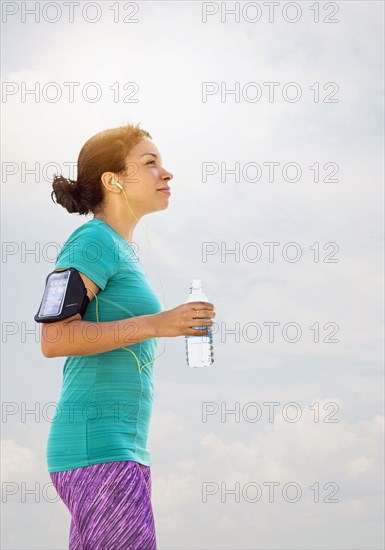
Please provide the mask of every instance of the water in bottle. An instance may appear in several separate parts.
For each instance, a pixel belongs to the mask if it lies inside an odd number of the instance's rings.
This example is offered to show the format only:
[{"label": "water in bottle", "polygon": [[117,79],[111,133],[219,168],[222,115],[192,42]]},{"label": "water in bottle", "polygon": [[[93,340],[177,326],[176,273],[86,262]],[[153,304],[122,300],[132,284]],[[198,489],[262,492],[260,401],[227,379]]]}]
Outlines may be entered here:
[{"label": "water in bottle", "polygon": [[[187,363],[189,367],[204,367],[212,365],[214,361],[213,356],[213,339],[212,330],[206,334],[201,336],[195,336],[185,335]],[[203,293],[201,281],[200,279],[195,279],[191,281],[190,289],[190,293],[186,303],[200,301],[208,302],[207,296]],[[202,322],[202,326],[197,326],[194,328],[202,328],[203,324]],[[204,314],[200,313],[199,316],[202,318]]]}]

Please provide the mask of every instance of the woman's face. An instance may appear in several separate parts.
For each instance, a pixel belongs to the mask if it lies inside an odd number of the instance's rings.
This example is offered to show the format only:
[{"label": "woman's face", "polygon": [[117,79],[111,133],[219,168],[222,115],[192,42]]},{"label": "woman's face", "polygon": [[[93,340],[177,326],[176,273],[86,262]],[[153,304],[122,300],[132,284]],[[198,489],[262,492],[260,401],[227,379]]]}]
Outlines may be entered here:
[{"label": "woman's face", "polygon": [[163,210],[167,208],[170,198],[170,192],[160,191],[161,188],[169,187],[169,183],[174,175],[162,167],[162,161],[161,156],[156,146],[150,138],[145,137],[134,147],[126,158],[126,171],[116,179],[123,187],[130,205],[134,212],[143,215],[152,212]]}]

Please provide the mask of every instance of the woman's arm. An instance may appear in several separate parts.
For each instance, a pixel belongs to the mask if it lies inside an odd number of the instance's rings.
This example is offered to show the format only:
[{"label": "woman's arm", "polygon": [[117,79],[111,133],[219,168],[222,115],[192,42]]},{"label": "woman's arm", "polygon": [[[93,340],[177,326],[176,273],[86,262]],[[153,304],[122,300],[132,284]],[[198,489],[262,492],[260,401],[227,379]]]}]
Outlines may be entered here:
[{"label": "woman's arm", "polygon": [[153,315],[146,315],[109,322],[93,322],[81,320],[82,315],[78,314],[63,321],[42,324],[42,352],[45,357],[78,356],[97,354],[132,345],[138,342],[155,337],[155,327]]},{"label": "woman's arm", "polygon": [[[109,322],[92,322],[82,320],[81,315],[77,314],[64,320],[53,323],[42,323],[41,338],[41,349],[44,356],[48,358],[66,356],[77,356],[97,354],[132,345],[143,340],[155,337],[155,327],[153,321],[153,315],[146,315]],[[101,289],[83,273],[78,272],[87,289],[87,294],[90,302]],[[55,271],[64,271],[64,267]]]},{"label": "woman's arm", "polygon": [[[198,301],[182,304],[172,309],[149,315],[145,315],[108,322],[92,322],[82,320],[79,313],[67,319],[53,323],[42,323],[41,340],[41,347],[43,355],[48,358],[66,356],[77,356],[97,354],[132,345],[144,340],[161,337],[172,337],[185,335],[194,336],[203,336],[208,334],[214,322],[212,318],[216,316],[214,305],[209,302]],[[96,284],[83,274],[79,272],[87,288],[87,294],[91,301],[100,289]],[[204,326],[208,328],[197,329],[196,326]],[[199,308],[199,317],[196,319],[196,312]]]}]

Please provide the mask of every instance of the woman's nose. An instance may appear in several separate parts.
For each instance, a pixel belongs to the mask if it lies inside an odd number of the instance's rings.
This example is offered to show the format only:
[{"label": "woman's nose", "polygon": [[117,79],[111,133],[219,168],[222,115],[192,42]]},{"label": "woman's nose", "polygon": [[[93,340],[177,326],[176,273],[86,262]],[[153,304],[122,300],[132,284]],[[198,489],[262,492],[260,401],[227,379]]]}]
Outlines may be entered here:
[{"label": "woman's nose", "polygon": [[165,169],[165,174],[164,178],[170,180],[174,178],[172,177],[174,177],[172,173],[166,170]]}]

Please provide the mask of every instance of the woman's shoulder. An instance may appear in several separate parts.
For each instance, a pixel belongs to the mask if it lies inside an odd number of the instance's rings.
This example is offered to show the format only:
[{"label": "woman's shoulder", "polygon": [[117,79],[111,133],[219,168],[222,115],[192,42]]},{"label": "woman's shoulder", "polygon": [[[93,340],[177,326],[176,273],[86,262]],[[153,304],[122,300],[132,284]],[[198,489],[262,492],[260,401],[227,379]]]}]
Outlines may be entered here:
[{"label": "woman's shoulder", "polygon": [[89,220],[78,227],[70,234],[66,242],[74,241],[80,238],[82,239],[99,240],[104,243],[112,243],[113,239],[105,223],[98,219],[94,218]]},{"label": "woman's shoulder", "polygon": [[73,267],[88,277],[103,290],[107,283],[108,279],[117,273],[119,269],[119,256],[113,239],[105,229],[103,224],[100,220],[92,219],[81,225],[74,230],[65,242],[58,255],[56,261],[55,269]]}]

